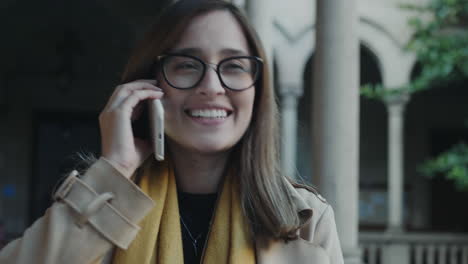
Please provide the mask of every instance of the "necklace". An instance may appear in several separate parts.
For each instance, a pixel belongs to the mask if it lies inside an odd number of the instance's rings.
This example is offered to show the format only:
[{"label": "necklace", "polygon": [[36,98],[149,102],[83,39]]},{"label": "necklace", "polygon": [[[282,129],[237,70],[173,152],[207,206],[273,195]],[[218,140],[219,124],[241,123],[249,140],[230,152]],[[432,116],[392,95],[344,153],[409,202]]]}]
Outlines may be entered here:
[{"label": "necklace", "polygon": [[184,221],[182,216],[180,216],[181,222],[184,228],[187,232],[188,234],[194,249],[195,256],[198,256],[198,238],[199,240],[202,234],[203,233],[198,234],[195,239],[187,226]]}]

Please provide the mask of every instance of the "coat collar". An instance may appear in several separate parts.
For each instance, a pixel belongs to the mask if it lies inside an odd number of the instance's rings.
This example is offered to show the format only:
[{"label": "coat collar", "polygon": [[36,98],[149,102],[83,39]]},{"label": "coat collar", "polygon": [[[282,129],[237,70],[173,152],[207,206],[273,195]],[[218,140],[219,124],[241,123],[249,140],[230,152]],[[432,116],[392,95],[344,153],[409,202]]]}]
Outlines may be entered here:
[{"label": "coat collar", "polygon": [[[313,215],[313,210],[311,206],[307,204],[303,197],[298,192],[293,184],[290,180],[286,179],[285,178],[286,184],[284,185],[286,185],[291,202],[295,205],[296,210],[300,220],[300,226],[303,226],[307,224],[311,219]],[[298,187],[303,188],[304,188],[308,190],[310,189],[306,186],[297,185]]]}]

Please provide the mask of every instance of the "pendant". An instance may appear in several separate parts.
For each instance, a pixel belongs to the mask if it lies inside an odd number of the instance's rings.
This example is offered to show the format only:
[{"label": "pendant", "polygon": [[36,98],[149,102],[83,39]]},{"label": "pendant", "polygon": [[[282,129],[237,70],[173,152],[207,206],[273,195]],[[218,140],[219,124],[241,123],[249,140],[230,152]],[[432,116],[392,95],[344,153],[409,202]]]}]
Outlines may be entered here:
[{"label": "pendant", "polygon": [[191,243],[193,244],[195,256],[198,256],[197,244],[197,240],[196,239]]}]

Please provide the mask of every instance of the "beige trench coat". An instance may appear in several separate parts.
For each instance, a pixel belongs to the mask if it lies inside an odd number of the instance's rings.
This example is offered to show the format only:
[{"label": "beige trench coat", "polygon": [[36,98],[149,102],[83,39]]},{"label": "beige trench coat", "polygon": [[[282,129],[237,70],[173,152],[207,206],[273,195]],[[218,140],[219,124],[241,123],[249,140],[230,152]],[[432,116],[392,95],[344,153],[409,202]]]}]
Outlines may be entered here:
[{"label": "beige trench coat", "polygon": [[[13,241],[0,251],[0,264],[7,264],[63,264],[92,264],[97,263],[106,264],[111,263],[112,250],[116,247],[126,249],[139,231],[138,223],[151,209],[156,204],[133,183],[120,174],[108,163],[101,158],[81,177],[77,177],[76,172],[72,172],[56,193],[57,202],[47,210],[46,214],[25,231],[22,238]],[[257,264],[278,264],[282,263],[293,264],[311,264],[320,263],[343,264],[343,258],[338,237],[332,208],[318,195],[303,187],[294,187],[290,185],[292,199],[296,204],[298,211],[305,224],[299,231],[300,238],[286,243],[282,241],[273,242],[266,246],[261,241],[256,241],[256,250]]]}]

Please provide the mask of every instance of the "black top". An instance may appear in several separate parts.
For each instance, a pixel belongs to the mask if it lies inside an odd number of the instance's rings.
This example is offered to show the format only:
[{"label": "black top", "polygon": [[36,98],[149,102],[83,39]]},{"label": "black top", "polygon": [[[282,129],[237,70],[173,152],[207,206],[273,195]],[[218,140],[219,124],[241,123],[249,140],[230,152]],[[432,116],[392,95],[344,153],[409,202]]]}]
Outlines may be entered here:
[{"label": "black top", "polygon": [[210,224],[212,217],[217,197],[217,193],[211,194],[194,194],[178,191],[178,196],[180,219],[183,245],[184,259],[184,264],[200,264],[201,258],[206,242]]}]

